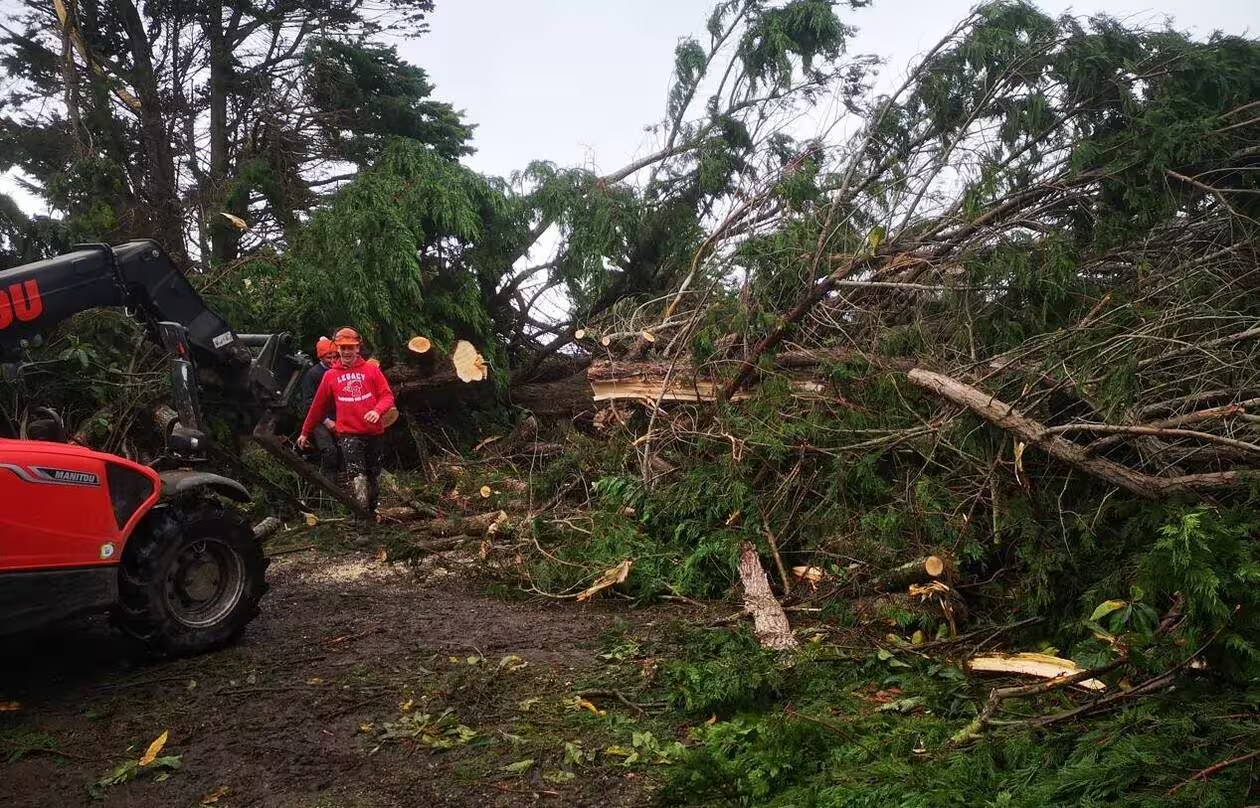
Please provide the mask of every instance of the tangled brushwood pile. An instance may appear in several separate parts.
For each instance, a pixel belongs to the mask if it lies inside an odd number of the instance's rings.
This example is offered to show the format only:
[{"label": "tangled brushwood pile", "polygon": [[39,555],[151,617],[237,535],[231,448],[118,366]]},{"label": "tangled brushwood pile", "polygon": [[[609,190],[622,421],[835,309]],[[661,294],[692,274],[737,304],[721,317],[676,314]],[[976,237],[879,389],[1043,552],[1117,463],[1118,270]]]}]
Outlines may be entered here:
[{"label": "tangled brushwood pile", "polygon": [[[1250,689],[1253,708],[1260,663],[1260,521],[1255,516],[1260,458],[1260,45],[1224,36],[1199,44],[1173,33],[1132,31],[1108,21],[1053,20],[1017,3],[982,7],[928,54],[896,93],[871,110],[865,128],[840,148],[817,143],[751,190],[704,242],[675,294],[580,325],[574,336],[589,354],[594,429],[613,442],[544,475],[548,494],[579,478],[593,482],[593,510],[538,525],[541,550],[530,579],[539,592],[576,592],[606,568],[633,561],[621,589],[633,596],[720,597],[737,585],[742,549],[756,545],[778,598],[796,608],[888,630],[908,643],[973,650],[1000,641],[1017,650],[1050,649],[1048,683],[1000,689],[940,740],[963,745],[1016,714],[1024,727],[1043,727],[1116,708],[1196,679]],[[1085,683],[1070,703],[1033,701]],[[823,190],[803,203],[790,192],[804,183]],[[782,648],[774,627],[757,634]]]}]

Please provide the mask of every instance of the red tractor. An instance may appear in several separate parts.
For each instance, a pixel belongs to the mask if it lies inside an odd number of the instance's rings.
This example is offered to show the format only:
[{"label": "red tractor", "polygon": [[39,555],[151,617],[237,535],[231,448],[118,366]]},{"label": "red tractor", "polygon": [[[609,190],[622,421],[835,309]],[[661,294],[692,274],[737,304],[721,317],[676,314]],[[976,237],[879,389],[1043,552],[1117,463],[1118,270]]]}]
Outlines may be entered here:
[{"label": "red tractor", "polygon": [[78,312],[104,306],[122,306],[139,318],[151,338],[165,346],[170,354],[173,408],[162,407],[158,419],[168,450],[154,468],[67,442],[59,417],[45,409],[43,418],[14,420],[0,411],[0,635],[20,631],[76,614],[109,610],[115,625],[153,651],[172,656],[192,655],[223,646],[238,637],[258,612],[267,561],[244,515],[224,501],[249,502],[249,491],[235,480],[197,469],[208,445],[199,404],[199,386],[208,385],[234,406],[262,412],[255,438],[281,459],[351,507],[355,505],[339,488],[282,448],[273,431],[310,360],[289,350],[288,334],[237,335],[205,302],[159,247],[148,240],[116,246],[86,245],[62,256],[0,272],[0,380],[22,387],[28,349],[40,341],[40,333]]}]

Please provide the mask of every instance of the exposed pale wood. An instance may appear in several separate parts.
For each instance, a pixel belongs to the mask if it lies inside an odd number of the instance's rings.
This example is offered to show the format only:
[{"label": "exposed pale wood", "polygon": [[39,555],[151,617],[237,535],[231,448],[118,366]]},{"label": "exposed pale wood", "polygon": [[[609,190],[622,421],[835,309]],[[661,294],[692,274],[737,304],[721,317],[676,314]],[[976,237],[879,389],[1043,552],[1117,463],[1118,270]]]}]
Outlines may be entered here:
[{"label": "exposed pale wood", "polygon": [[[630,400],[701,402],[716,401],[722,389],[722,381],[715,377],[698,377],[695,373],[675,368],[671,374],[668,362],[594,362],[587,370],[593,401]],[[796,397],[811,399],[826,399],[827,388],[818,381],[807,379],[789,381]],[[739,391],[731,400],[746,400],[753,394],[748,391]]]},{"label": "exposed pale wood", "polygon": [[626,580],[631,570],[633,563],[632,559],[626,559],[616,566],[606,571],[601,577],[585,590],[577,595],[576,600],[580,602],[589,599],[599,592],[603,590],[621,583]]},{"label": "exposed pale wood", "polygon": [[744,590],[744,604],[746,611],[752,615],[754,622],[754,630],[762,646],[769,649],[780,650],[794,650],[798,645],[782,607],[773,595],[764,569],[752,544],[746,541],[741,544],[739,571]]},{"label": "exposed pale wood", "polygon": [[451,360],[457,375],[463,382],[475,382],[484,381],[488,376],[488,368],[480,352],[470,343],[460,339],[456,344],[451,356]]},{"label": "exposed pale wood", "polygon": [[[1021,653],[1010,655],[993,655],[974,657],[967,661],[966,666],[967,670],[972,672],[1017,674],[1044,679],[1053,679],[1078,675],[1084,671],[1072,660],[1036,653]],[[1106,684],[1096,679],[1088,678],[1073,682],[1073,686],[1092,691],[1106,690]]]},{"label": "exposed pale wood", "polygon": [[924,558],[916,559],[899,566],[881,576],[877,581],[876,588],[882,591],[903,591],[912,584],[919,584],[943,577],[948,568],[944,559],[938,556],[931,555]]}]

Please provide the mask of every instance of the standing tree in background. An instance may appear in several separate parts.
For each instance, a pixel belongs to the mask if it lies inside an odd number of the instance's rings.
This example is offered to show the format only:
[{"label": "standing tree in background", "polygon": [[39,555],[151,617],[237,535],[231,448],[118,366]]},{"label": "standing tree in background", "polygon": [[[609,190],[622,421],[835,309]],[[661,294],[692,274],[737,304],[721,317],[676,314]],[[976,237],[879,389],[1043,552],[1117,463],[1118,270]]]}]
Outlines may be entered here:
[{"label": "standing tree in background", "polygon": [[[405,63],[375,39],[382,33],[417,35],[425,31],[431,0],[392,0],[384,10],[360,0],[190,0],[57,0],[51,5],[27,1],[24,14],[0,35],[0,65],[9,79],[9,93],[0,106],[0,170],[18,166],[34,181],[34,190],[65,216],[69,239],[158,238],[181,263],[191,255],[205,266],[227,262],[260,245],[282,244],[303,213],[379,154],[387,137],[413,138],[449,157],[467,153],[471,129],[450,106],[430,99],[433,89],[422,70]],[[249,223],[244,233],[233,218]]]}]

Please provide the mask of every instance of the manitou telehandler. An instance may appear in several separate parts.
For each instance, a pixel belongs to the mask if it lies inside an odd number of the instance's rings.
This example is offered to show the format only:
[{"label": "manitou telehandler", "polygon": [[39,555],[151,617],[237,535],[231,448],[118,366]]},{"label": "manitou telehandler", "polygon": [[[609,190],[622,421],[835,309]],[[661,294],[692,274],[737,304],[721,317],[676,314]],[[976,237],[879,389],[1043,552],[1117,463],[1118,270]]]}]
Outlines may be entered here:
[{"label": "manitou telehandler", "polygon": [[17,423],[0,409],[0,634],[10,634],[80,613],[109,611],[116,626],[152,651],[171,656],[194,655],[234,641],[254,617],[266,588],[264,555],[246,518],[225,500],[248,502],[251,494],[236,480],[195,469],[209,447],[199,401],[199,386],[213,388],[225,402],[261,417],[253,437],[292,467],[353,508],[354,501],[283,448],[274,430],[310,360],[291,348],[289,334],[239,335],[211,309],[157,243],[135,240],[119,246],[86,245],[55,258],[0,271],[0,385],[21,388],[29,351],[50,328],[79,312],[102,307],[124,307],[170,355],[172,407],[161,407],[155,417],[166,441],[166,454],[151,467],[69,443],[59,417],[49,409],[27,408],[43,417]]}]

